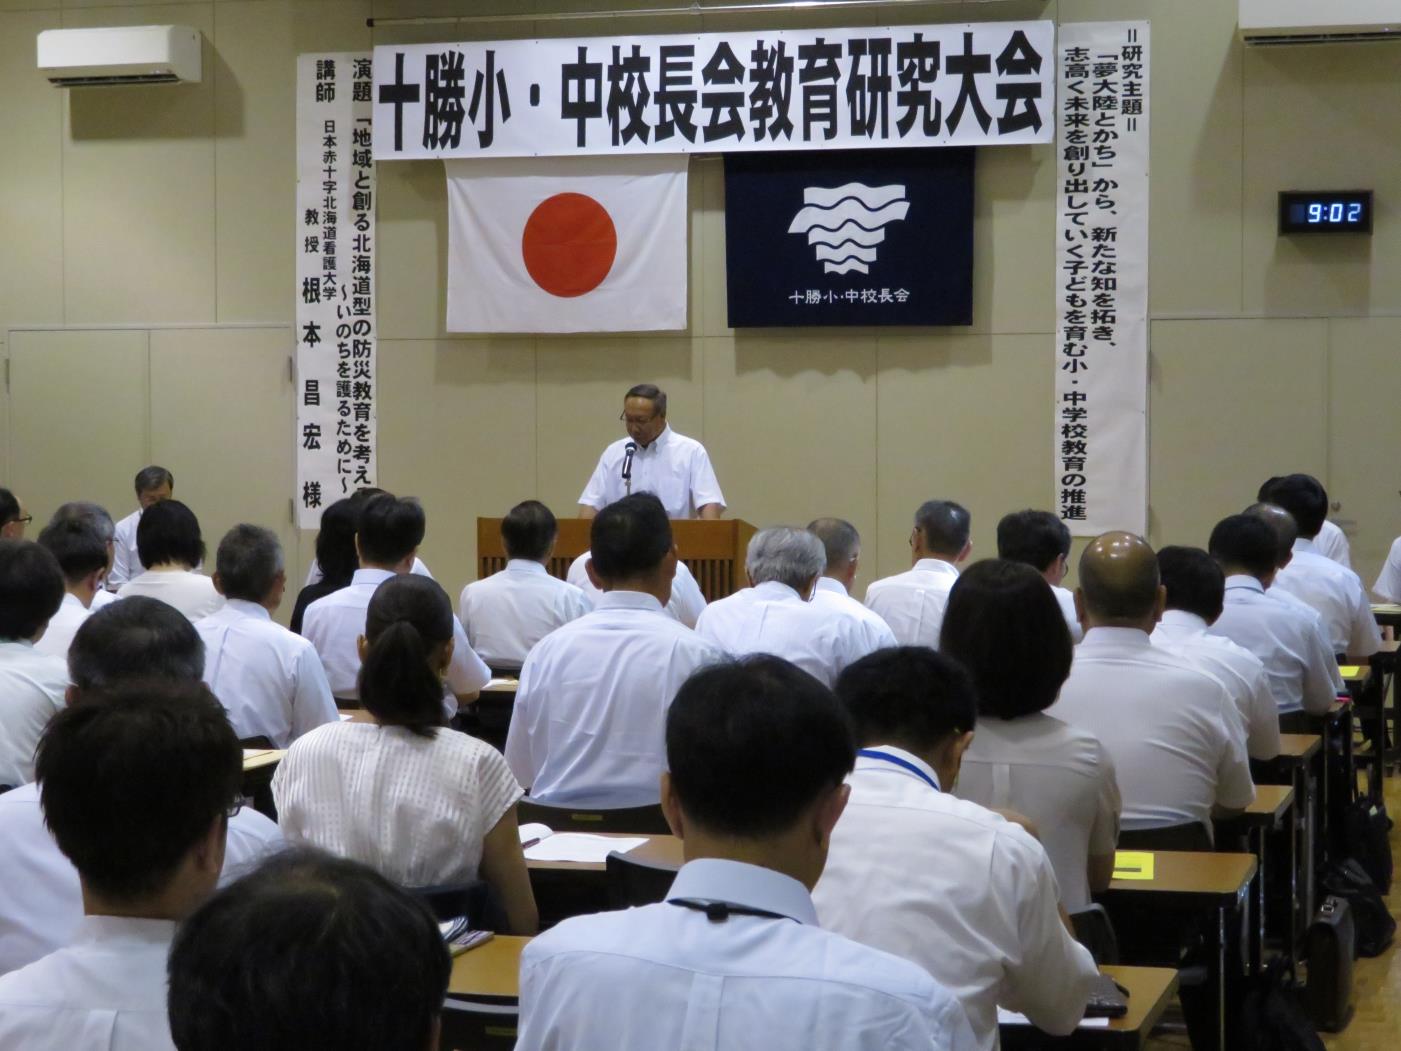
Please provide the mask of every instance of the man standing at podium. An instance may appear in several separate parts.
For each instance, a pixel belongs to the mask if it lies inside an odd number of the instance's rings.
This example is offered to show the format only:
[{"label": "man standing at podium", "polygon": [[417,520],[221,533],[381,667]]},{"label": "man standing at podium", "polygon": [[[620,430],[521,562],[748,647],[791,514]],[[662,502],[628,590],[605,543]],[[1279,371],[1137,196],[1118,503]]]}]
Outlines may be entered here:
[{"label": "man standing at podium", "polygon": [[659,497],[669,518],[718,520],[726,506],[706,450],[698,441],[674,432],[667,424],[667,395],[653,384],[637,384],[626,393],[621,418],[629,436],[606,447],[579,501],[580,518],[592,519],[599,510],[631,493],[652,492]]}]

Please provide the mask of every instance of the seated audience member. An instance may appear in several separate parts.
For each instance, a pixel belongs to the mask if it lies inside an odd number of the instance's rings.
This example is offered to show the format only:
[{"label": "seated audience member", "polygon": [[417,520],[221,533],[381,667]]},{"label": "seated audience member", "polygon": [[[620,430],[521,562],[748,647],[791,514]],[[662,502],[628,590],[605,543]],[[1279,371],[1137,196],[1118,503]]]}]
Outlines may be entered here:
[{"label": "seated audience member", "polygon": [[[352,520],[358,516],[359,510],[365,502],[378,495],[386,495],[386,490],[374,487],[362,487],[346,498],[352,510]],[[309,568],[303,588],[311,588],[326,580],[327,574],[322,565],[318,551]],[[431,580],[432,575],[424,563],[415,554],[409,571],[416,575],[428,576]],[[352,565],[349,573],[345,574],[347,579],[356,567]],[[330,590],[339,590],[338,586]]]},{"label": "seated audience member", "polygon": [[470,644],[493,671],[518,672],[532,647],[550,632],[589,611],[592,603],[579,588],[550,575],[547,568],[558,532],[556,518],[545,504],[530,499],[513,507],[501,522],[501,535],[509,559],[505,570],[467,585],[460,595],[459,613]]},{"label": "seated audience member", "polygon": [[40,534],[37,542],[53,554],[62,572],[65,583],[65,592],[59,609],[49,621],[47,629],[35,645],[35,651],[65,660],[73,636],[90,613],[94,595],[103,590],[102,581],[109,567],[108,546],[101,534],[89,521],[74,517],[52,521]]},{"label": "seated audience member", "polygon": [[305,1051],[320,1047],[340,1051],[424,1051],[438,1046],[439,1023],[452,962],[432,914],[418,900],[367,866],[305,850],[288,851],[218,893],[180,926],[169,959],[169,1026],[177,1051]]},{"label": "seated audience member", "polygon": [[1275,577],[1278,555],[1275,531],[1260,517],[1244,514],[1230,516],[1218,523],[1210,537],[1209,550],[1225,576],[1223,611],[1209,632],[1229,639],[1256,656],[1264,665],[1271,694],[1280,716],[1293,716],[1301,711],[1317,716],[1328,712],[1341,687],[1335,659],[1316,614],[1266,592]]},{"label": "seated audience member", "polygon": [[899,645],[889,627],[881,617],[851,596],[860,561],[860,535],[852,524],[842,519],[829,517],[815,520],[806,527],[823,544],[826,563],[825,573],[818,579],[811,601],[815,606],[841,611],[856,618],[861,624],[867,641],[867,652]]},{"label": "seated audience member", "polygon": [[658,803],[658,777],[664,768],[664,730],[667,710],[681,684],[700,667],[722,658],[720,651],[663,612],[678,562],[669,521],[658,497],[641,492],[607,506],[591,521],[592,558],[587,570],[601,593],[593,611],[557,629],[533,648],[523,667],[504,753],[516,778],[535,799],[547,804],[605,807],[639,806]]},{"label": "seated audience member", "polygon": [[[0,973],[25,965],[71,943],[82,916],[82,897],[78,874],[45,826],[38,785],[30,783],[0,796],[0,905]],[[89,617],[76,634],[69,653],[69,707],[100,703],[106,693],[134,681],[157,680],[181,684],[188,690],[199,691],[204,652],[197,631],[183,615],[159,600],[138,597],[117,602]],[[266,855],[281,848],[284,841],[275,823],[251,808],[243,808],[229,822],[223,881],[230,881]]]},{"label": "seated audience member", "polygon": [[874,649],[858,619],[809,601],[827,563],[823,542],[806,530],[778,526],[754,534],[748,545],[745,563],[749,586],[708,605],[697,624],[696,633],[733,657],[763,652],[787,659],[831,688],[842,669]]},{"label": "seated audience member", "polygon": [[206,550],[197,518],[185,504],[170,498],[154,504],[142,513],[137,529],[137,546],[145,571],[127,581],[118,591],[118,599],[140,596],[160,599],[195,621],[223,607],[224,599],[216,590],[211,579],[197,570],[204,560]]},{"label": "seated audience member", "polygon": [[43,546],[23,540],[0,539],[0,786],[16,786],[34,780],[34,750],[48,721],[62,708],[69,677],[62,659],[36,650],[35,643],[41,639],[50,620],[59,611],[65,594],[63,572],[53,554]]},{"label": "seated audience member", "polygon": [[[664,612],[673,619],[689,628],[694,628],[707,605],[707,601],[687,564],[678,559],[670,597],[664,607]],[[567,582],[579,588],[593,605],[604,592],[593,581],[588,571],[592,553],[587,551],[574,559],[566,575]]]},{"label": "seated audience member", "polygon": [[1077,608],[1087,633],[1076,650],[1070,675],[1049,714],[1098,736],[1114,764],[1123,802],[1122,829],[1141,830],[1198,824],[1210,835],[1212,814],[1240,811],[1255,798],[1245,746],[1245,731],[1238,711],[1220,681],[1151,644],[1149,636],[1161,614],[1165,599],[1154,551],[1145,541],[1126,532],[1107,532],[1091,542],[1080,559]]},{"label": "seated audience member", "polygon": [[985,807],[1018,812],[1035,823],[1057,877],[1063,905],[1072,913],[1088,908],[1091,894],[1106,890],[1112,873],[1122,806],[1114,766],[1097,737],[1086,729],[1069,725],[1047,713],[1070,672],[1073,650],[1057,602],[1041,574],[1026,564],[1003,560],[983,560],[963,572],[951,593],[941,635],[940,650],[966,667],[976,688],[979,727],[964,755],[956,795]]},{"label": "seated audience member", "polygon": [[308,733],[293,744],[274,775],[272,788],[282,830],[289,841],[308,844],[367,864],[410,888],[465,883],[482,877],[498,892],[514,934],[534,933],[538,921],[518,833],[515,804],[523,794],[501,754],[482,741],[443,726],[441,677],[451,661],[455,626],[449,598],[434,580],[407,574],[389,576],[375,591],[368,607],[360,672],[360,699],[375,723],[333,722]]},{"label": "seated audience member", "polygon": [[950,794],[973,733],[977,702],[971,678],[955,661],[921,646],[878,651],[845,671],[836,691],[853,723],[859,747],[847,808],[833,830],[827,865],[813,895],[820,922],[828,929],[916,962],[960,999],[980,1048],[998,1047],[997,1005],[1023,1014],[1049,1034],[1068,1034],[1080,1020],[1099,972],[1089,951],[1074,940],[1059,908],[1056,877],[1046,851],[1025,830],[991,811]]},{"label": "seated audience member", "polygon": [[[360,667],[358,640],[365,632],[367,607],[378,585],[397,574],[409,574],[427,527],[424,512],[417,500],[380,493],[363,502],[358,512],[355,541],[359,565],[349,585],[307,606],[302,633],[314,645],[322,661],[334,697],[358,702],[357,680]],[[470,702],[490,679],[490,671],[470,646],[460,622],[453,615],[454,643],[446,673],[446,688],[457,702]],[[449,714],[456,713],[457,703],[447,698],[443,705]]]},{"label": "seated audience member", "polygon": [[1393,603],[1401,603],[1401,537],[1397,537],[1392,543],[1383,566],[1372,588],[1373,593],[1384,602]]},{"label": "seated audience member", "polygon": [[337,719],[337,710],[319,658],[312,644],[273,621],[271,615],[280,604],[287,586],[281,544],[270,530],[245,523],[235,527],[221,540],[216,556],[215,587],[226,600],[225,607],[196,623],[205,649],[204,679],[229,713],[230,721],[241,739],[264,738],[271,747],[282,749],[309,730]]},{"label": "seated audience member", "polygon": [[17,497],[8,489],[0,488],[0,539],[23,540],[27,525],[33,521],[33,516],[25,511]]},{"label": "seated audience member", "polygon": [[930,500],[917,510],[910,542],[915,562],[911,570],[873,582],[867,590],[864,603],[886,622],[901,645],[937,646],[948,595],[958,577],[957,566],[968,558],[971,551],[969,511],[953,501]]},{"label": "seated audience member", "polygon": [[149,465],[135,475],[134,486],[139,508],[115,524],[114,531],[114,552],[113,565],[106,584],[109,591],[116,592],[123,585],[141,574],[146,568],[138,548],[138,525],[146,509],[173,496],[174,478],[170,471],[158,465]]},{"label": "seated audience member", "polygon": [[671,827],[682,840],[685,862],[663,903],[565,920],[527,945],[522,954],[519,1051],[607,1048],[614,1051],[701,1046],[747,1051],[801,1051],[838,1046],[849,1051],[969,1051],[977,1046],[963,1010],[949,992],[914,964],[822,929],[810,893],[823,871],[829,838],[848,798],[842,779],[852,768],[854,748],[847,722],[830,692],[815,679],[779,658],[763,656],[704,669],[684,683],[666,719],[667,772],[661,775],[662,804]]},{"label": "seated audience member", "polygon": [[[1319,553],[1348,569],[1352,569],[1349,540],[1343,530],[1333,522],[1325,518],[1317,536],[1314,541]],[[1275,503],[1269,497],[1268,492],[1274,484],[1281,480],[1281,476],[1274,476],[1266,481],[1259,489],[1256,500],[1261,503]],[[1317,482],[1311,475],[1298,476]]]},{"label": "seated audience member", "polygon": [[94,594],[89,607],[89,612],[95,612],[116,599],[115,591],[111,589],[110,578],[115,558],[115,528],[112,518],[105,508],[95,503],[84,501],[75,501],[63,504],[54,513],[50,521],[50,525],[69,520],[81,521],[97,531],[103,540],[107,554],[107,567],[98,590]]},{"label": "seated audience member", "polygon": [[305,585],[298,594],[290,620],[290,628],[294,633],[302,634],[305,611],[311,603],[349,585],[358,566],[355,544],[357,505],[347,497],[334,502],[323,510],[315,543],[315,561],[319,569],[319,578],[316,583]]},{"label": "seated audience member", "polygon": [[1084,635],[1075,610],[1073,593],[1061,585],[1067,574],[1072,541],[1069,529],[1058,516],[1050,512],[1029,509],[1007,514],[999,522],[997,528],[998,558],[1030,565],[1047,581],[1060,608],[1074,643],[1080,642]]},{"label": "seated audience member", "polygon": [[1225,579],[1221,569],[1205,550],[1169,545],[1158,552],[1159,572],[1166,595],[1164,615],[1150,637],[1154,645],[1180,656],[1219,680],[1227,690],[1244,721],[1248,755],[1254,759],[1271,759],[1279,755],[1280,743],[1278,713],[1262,661],[1224,636],[1210,634],[1208,629],[1219,619],[1224,607]]},{"label": "seated audience member", "polygon": [[1380,649],[1381,635],[1372,613],[1366,591],[1357,575],[1322,553],[1315,542],[1326,516],[1328,504],[1326,491],[1317,480],[1308,475],[1296,474],[1272,480],[1262,490],[1267,502],[1283,508],[1294,520],[1298,534],[1292,548],[1293,556],[1288,565],[1279,571],[1272,586],[1301,600],[1321,615],[1333,652],[1365,658]]},{"label": "seated audience member", "polygon": [[178,921],[190,914],[214,889],[223,865],[229,813],[237,808],[243,758],[236,737],[217,701],[201,683],[148,682],[128,684],[95,701],[68,709],[53,720],[38,748],[37,774],[45,823],[80,879],[83,916],[67,946],[0,978],[0,1049],[125,1049],[151,1051],[173,1047],[166,1015],[166,960]]}]

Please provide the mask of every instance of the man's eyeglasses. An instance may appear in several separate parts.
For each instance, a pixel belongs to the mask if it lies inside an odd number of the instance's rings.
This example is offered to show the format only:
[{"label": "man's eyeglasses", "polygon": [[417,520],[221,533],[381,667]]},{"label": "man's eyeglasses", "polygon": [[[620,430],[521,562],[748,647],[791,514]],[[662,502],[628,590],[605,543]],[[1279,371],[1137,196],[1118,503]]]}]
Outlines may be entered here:
[{"label": "man's eyeglasses", "polygon": [[636,425],[641,425],[650,422],[656,418],[658,414],[655,412],[646,417],[630,417],[624,412],[619,415],[619,421]]},{"label": "man's eyeglasses", "polygon": [[9,522],[16,522],[22,525],[27,525],[33,522],[34,518],[32,514],[28,514],[9,519],[6,524]]}]

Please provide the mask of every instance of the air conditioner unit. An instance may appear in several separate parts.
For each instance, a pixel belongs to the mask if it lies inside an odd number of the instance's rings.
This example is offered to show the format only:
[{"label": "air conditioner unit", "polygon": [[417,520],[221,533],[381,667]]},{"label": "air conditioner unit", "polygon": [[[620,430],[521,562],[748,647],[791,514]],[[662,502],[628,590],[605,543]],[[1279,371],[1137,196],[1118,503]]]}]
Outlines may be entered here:
[{"label": "air conditioner unit", "polygon": [[201,82],[201,33],[196,29],[183,26],[134,26],[76,29],[48,30],[38,33],[37,50],[38,67],[56,87]]},{"label": "air conditioner unit", "polygon": [[1269,46],[1394,40],[1401,40],[1401,0],[1239,0],[1239,31],[1244,44],[1252,46]]}]

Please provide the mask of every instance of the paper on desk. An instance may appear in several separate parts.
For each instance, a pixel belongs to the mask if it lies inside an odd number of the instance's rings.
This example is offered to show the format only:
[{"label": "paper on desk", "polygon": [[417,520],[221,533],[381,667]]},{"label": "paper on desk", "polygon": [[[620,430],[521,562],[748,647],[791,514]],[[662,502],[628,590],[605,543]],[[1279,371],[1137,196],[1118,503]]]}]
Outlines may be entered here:
[{"label": "paper on desk", "polygon": [[[1031,1025],[1030,1020],[1024,1015],[997,1007],[997,1020],[999,1025]],[[1083,1018],[1078,1024],[1077,1028],[1107,1028],[1111,1020],[1106,1017],[1093,1017],[1091,1018]]]},{"label": "paper on desk", "polygon": [[1154,877],[1154,856],[1153,852],[1117,851],[1115,855],[1115,864],[1112,879],[1129,880],[1152,881]]},{"label": "paper on desk", "polygon": [[528,843],[541,841],[553,835],[553,830],[543,823],[529,823],[519,826],[520,842],[524,845]]},{"label": "paper on desk", "polygon": [[340,721],[350,721],[355,717],[349,713],[339,713],[338,717]]},{"label": "paper on desk", "polygon": [[1362,673],[1362,667],[1354,665],[1345,665],[1339,667],[1339,674],[1344,679],[1353,679],[1361,677]]},{"label": "paper on desk", "polygon": [[592,863],[599,864],[604,863],[608,854],[614,852],[625,853],[647,842],[647,837],[610,837],[581,833],[558,833],[548,837],[538,844],[525,850],[527,860],[542,861]]},{"label": "paper on desk", "polygon": [[505,677],[491,677],[483,689],[497,689],[508,686],[518,686],[518,679]]}]

